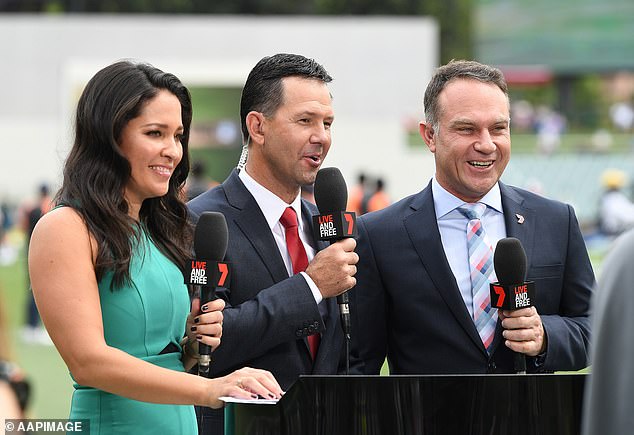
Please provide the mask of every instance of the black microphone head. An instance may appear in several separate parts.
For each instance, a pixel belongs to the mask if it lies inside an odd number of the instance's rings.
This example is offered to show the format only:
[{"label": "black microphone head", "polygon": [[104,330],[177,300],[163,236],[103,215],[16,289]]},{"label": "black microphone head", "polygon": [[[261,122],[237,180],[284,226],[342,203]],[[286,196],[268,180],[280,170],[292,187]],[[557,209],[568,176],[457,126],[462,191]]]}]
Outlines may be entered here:
[{"label": "black microphone head", "polygon": [[503,285],[509,285],[522,283],[525,281],[527,266],[527,259],[526,254],[521,243],[517,238],[507,237],[498,241],[494,255],[494,268],[499,283]]},{"label": "black microphone head", "polygon": [[334,167],[320,169],[317,174],[314,186],[314,195],[316,204],[320,213],[323,214],[332,212],[345,211],[347,205],[348,193],[345,181],[339,169]]},{"label": "black microphone head", "polygon": [[197,258],[213,261],[222,261],[226,253],[228,242],[228,229],[225,217],[221,212],[203,212],[200,216],[195,228],[194,237],[194,251]]}]

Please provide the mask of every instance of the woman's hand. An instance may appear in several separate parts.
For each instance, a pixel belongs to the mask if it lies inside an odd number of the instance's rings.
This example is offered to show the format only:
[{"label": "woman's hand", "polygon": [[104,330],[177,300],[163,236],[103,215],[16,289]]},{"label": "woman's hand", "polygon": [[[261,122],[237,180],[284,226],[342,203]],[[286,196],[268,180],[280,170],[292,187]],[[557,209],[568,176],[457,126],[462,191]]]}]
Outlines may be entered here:
[{"label": "woman's hand", "polygon": [[193,353],[198,354],[198,343],[202,343],[210,346],[214,350],[219,346],[221,341],[223,316],[222,311],[226,303],[221,299],[217,299],[209,302],[200,308],[200,299],[195,297],[192,301],[191,311],[187,318],[186,327],[186,333],[188,338],[186,346],[191,346],[191,352],[185,352],[191,355]]},{"label": "woman's hand", "polygon": [[280,399],[284,393],[272,374],[268,371],[264,370],[245,367],[234,372],[224,377],[209,379],[211,387],[208,406],[212,408],[221,408],[224,404],[218,397],[227,396],[242,399],[257,399],[258,397],[268,399]]},{"label": "woman's hand", "polygon": [[198,363],[199,353],[199,343],[209,345],[213,351],[219,346],[221,341],[223,316],[222,311],[225,305],[223,299],[217,299],[206,304],[201,309],[199,297],[192,300],[191,311],[187,318],[186,325],[186,338],[181,343],[183,350],[184,357],[183,361],[185,369],[188,370]]}]

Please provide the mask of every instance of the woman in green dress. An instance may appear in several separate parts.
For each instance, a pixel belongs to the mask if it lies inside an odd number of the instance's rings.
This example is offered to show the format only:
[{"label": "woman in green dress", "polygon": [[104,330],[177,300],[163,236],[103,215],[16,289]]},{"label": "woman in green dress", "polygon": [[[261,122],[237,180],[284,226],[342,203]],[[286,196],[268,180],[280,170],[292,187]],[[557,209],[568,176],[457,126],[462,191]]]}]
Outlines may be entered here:
[{"label": "woman in green dress", "polygon": [[193,405],[221,407],[220,397],[255,398],[259,396],[279,398],[282,390],[269,372],[246,367],[222,378],[206,379],[186,373],[196,362],[197,343],[202,342],[215,348],[221,343],[223,302],[219,300],[206,304],[200,311],[196,298],[191,308],[182,272],[191,248],[192,231],[183,200],[183,187],[189,170],[188,143],[192,113],[189,92],[176,77],[146,64],[122,61],[102,69],[88,83],[79,100],[75,120],[75,141],[65,164],[63,184],[56,198],[57,207],[40,220],[32,236],[29,253],[29,269],[34,295],[45,326],[70,371],[75,383],[70,418],[90,419],[91,433],[198,433]]}]

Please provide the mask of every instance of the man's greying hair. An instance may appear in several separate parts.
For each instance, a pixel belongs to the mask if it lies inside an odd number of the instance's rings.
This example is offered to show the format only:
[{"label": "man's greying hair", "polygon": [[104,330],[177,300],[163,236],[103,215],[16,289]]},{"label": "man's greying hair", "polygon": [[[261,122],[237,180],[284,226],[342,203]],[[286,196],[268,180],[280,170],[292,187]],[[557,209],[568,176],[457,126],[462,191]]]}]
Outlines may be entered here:
[{"label": "man's greying hair", "polygon": [[440,108],[438,102],[439,95],[449,82],[455,79],[471,79],[493,84],[499,87],[508,98],[508,87],[502,72],[498,69],[475,61],[457,60],[452,60],[447,64],[438,68],[432,78],[426,89],[424,97],[425,119],[427,124],[437,131],[440,114]]},{"label": "man's greying hair", "polygon": [[242,135],[244,144],[247,144],[249,135],[246,123],[246,116],[251,111],[258,111],[268,117],[272,116],[283,102],[283,94],[282,79],[286,77],[295,76],[323,81],[321,82],[328,83],[332,81],[331,77],[322,65],[313,60],[300,55],[292,54],[276,54],[272,56],[265,57],[258,62],[251,71],[247,79],[242,92],[240,111]]}]

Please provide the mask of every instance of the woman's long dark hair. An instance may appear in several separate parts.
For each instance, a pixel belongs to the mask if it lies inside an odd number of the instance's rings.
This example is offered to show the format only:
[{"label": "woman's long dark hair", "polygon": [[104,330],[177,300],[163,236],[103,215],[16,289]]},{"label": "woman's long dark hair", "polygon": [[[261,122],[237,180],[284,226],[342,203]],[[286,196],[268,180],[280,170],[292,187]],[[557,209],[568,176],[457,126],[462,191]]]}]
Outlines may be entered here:
[{"label": "woman's long dark hair", "polygon": [[75,124],[75,140],[64,167],[63,184],[56,198],[57,203],[73,207],[80,214],[98,245],[95,267],[96,276],[99,281],[108,270],[114,273],[111,290],[131,281],[129,268],[134,245],[142,239],[137,224],[128,214],[128,205],[123,193],[131,175],[131,166],[122,154],[119,145],[122,131],[129,121],[140,115],[143,106],[163,89],[168,90],[179,99],[184,130],[182,139],[183,157],[170,178],[168,193],[161,197],[145,199],[140,209],[139,220],[159,249],[182,269],[190,252],[192,233],[182,192],[189,170],[188,142],[192,115],[191,97],[186,87],[173,75],[162,71],[150,65],[128,61],[120,61],[101,70],[88,82],[78,102]]}]

